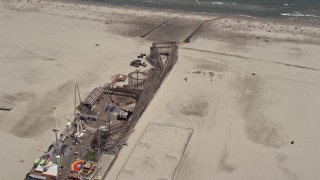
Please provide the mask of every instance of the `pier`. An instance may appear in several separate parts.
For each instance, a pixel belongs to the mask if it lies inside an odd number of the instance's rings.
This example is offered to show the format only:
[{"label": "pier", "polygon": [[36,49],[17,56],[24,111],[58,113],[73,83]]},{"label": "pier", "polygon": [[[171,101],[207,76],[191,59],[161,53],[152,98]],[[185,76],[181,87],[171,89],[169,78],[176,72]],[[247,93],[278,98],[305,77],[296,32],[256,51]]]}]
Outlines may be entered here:
[{"label": "pier", "polygon": [[[100,179],[104,177],[123,146],[126,142],[140,118],[157,91],[163,81],[171,71],[178,59],[178,47],[175,42],[158,42],[151,45],[149,55],[145,57],[145,61],[148,62],[149,68],[145,68],[128,73],[127,75],[121,74],[116,75],[111,82],[96,88],[82,101],[78,85],[75,86],[75,109],[72,121],[68,122],[65,129],[61,133],[59,138],[49,146],[48,151],[42,156],[36,160],[31,170],[26,176],[26,180],[33,179],[82,179]],[[57,170],[48,175],[47,170],[49,165]],[[77,97],[81,104],[76,104]],[[145,53],[138,57],[144,57]]]}]

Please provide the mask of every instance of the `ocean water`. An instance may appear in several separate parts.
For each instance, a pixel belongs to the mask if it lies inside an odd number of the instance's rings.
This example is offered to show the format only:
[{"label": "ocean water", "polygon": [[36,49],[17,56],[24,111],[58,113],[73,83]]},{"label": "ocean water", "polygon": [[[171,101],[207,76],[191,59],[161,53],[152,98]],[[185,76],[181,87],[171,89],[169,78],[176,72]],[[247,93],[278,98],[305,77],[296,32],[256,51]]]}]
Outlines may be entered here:
[{"label": "ocean water", "polygon": [[320,19],[320,0],[95,0],[97,1],[101,1],[113,4],[124,5],[129,5],[138,6],[180,10],[187,11],[201,12],[218,13],[229,14],[244,15],[258,17],[264,17],[275,18],[280,17],[301,18]]}]

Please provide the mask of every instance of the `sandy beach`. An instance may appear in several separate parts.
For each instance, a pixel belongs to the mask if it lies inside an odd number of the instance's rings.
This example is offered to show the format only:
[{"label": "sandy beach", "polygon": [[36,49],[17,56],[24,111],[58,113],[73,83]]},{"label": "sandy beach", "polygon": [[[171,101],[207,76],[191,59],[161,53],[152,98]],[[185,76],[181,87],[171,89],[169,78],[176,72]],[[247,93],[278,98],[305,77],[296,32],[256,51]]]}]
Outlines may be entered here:
[{"label": "sandy beach", "polygon": [[[320,151],[319,131],[320,103],[320,65],[319,59],[320,43],[320,22],[300,22],[292,20],[280,20],[201,13],[191,13],[106,5],[101,6],[91,3],[33,0],[1,0],[0,5],[0,106],[12,107],[12,111],[0,111],[0,164],[1,162],[0,177],[4,180],[22,179],[31,167],[34,160],[43,153],[54,139],[52,130],[55,126],[53,108],[57,108],[58,125],[62,129],[67,121],[64,117],[73,113],[73,90],[75,83],[79,83],[81,97],[85,98],[93,88],[109,82],[115,74],[132,72],[135,68],[128,65],[140,52],[148,53],[152,41],[177,41],[179,46],[179,60],[140,119],[128,140],[128,145],[123,148],[105,179],[129,179],[132,172],[135,179],[146,179],[147,175],[143,165],[139,165],[127,175],[123,169],[132,152],[136,153],[133,159],[143,156],[134,150],[149,122],[189,129],[193,132],[183,153],[179,152],[176,157],[180,163],[171,163],[177,167],[172,179],[228,179],[254,180],[258,179],[291,180],[320,179],[317,171],[320,167],[317,156]],[[172,173],[168,177],[160,168],[151,172],[160,176],[153,179],[171,179]],[[169,144],[184,144],[176,137],[167,138]]]}]

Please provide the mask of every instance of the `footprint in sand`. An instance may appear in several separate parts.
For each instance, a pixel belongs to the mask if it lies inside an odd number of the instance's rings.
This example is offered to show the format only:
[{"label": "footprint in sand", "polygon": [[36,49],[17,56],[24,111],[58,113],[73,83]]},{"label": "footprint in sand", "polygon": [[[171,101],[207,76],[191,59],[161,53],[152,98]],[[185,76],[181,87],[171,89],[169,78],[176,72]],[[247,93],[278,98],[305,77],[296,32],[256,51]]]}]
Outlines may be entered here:
[{"label": "footprint in sand", "polygon": [[132,169],[123,169],[123,172],[130,175],[134,175],[136,172],[136,170]]},{"label": "footprint in sand", "polygon": [[178,161],[180,158],[179,156],[172,154],[166,154],[166,157],[169,159]]}]

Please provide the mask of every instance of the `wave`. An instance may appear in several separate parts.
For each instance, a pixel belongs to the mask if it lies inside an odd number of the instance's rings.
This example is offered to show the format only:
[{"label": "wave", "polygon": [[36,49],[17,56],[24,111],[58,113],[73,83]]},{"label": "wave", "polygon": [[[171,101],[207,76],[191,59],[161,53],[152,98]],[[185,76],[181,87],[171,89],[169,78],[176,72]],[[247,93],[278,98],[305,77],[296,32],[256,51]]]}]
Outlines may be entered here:
[{"label": "wave", "polygon": [[299,12],[295,11],[297,12],[289,13],[281,13],[282,16],[299,17],[309,17],[320,18],[320,16],[309,14],[303,14]]},{"label": "wave", "polygon": [[307,14],[304,16],[311,17],[320,18],[320,16],[312,15]]},{"label": "wave", "polygon": [[301,0],[296,2],[291,2],[287,0],[269,0],[273,2],[278,1],[277,6],[273,3],[263,3],[262,1],[254,0],[92,0],[95,1],[101,1],[109,3],[138,6],[152,7],[154,8],[167,9],[187,11],[199,12],[214,13],[231,14],[238,15],[246,15],[255,17],[278,18],[285,16],[294,19],[300,17],[319,19],[320,17],[320,13],[318,8],[320,4],[320,0]]},{"label": "wave", "polygon": [[[215,5],[223,5],[228,4],[228,3],[217,1],[213,1],[215,2],[209,2],[210,3],[210,4]],[[208,2],[207,2],[204,2],[199,0],[195,0],[196,3],[208,3]]]},{"label": "wave", "polygon": [[237,16],[244,17],[253,19],[257,19],[255,17],[248,15],[240,15],[242,14],[239,15]]},{"label": "wave", "polygon": [[[216,1],[212,2],[210,2],[211,4],[216,5],[235,5],[238,3],[234,2],[230,3],[226,2]],[[196,2],[199,2],[199,0],[196,0]]]},{"label": "wave", "polygon": [[281,13],[282,16],[296,16],[294,17],[306,16],[299,12],[294,12],[292,13]]},{"label": "wave", "polygon": [[211,2],[211,4],[218,5],[224,5],[226,3],[222,2],[216,1],[218,2]]}]

